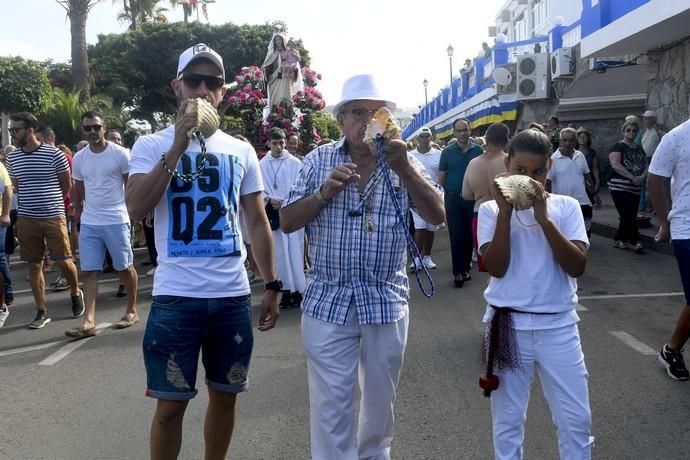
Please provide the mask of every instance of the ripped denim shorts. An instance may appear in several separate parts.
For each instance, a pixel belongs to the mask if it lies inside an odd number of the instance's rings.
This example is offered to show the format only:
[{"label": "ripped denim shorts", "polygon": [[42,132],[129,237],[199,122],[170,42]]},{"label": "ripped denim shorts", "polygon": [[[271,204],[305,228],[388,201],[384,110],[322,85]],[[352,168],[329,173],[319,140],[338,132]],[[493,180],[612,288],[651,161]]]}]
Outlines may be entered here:
[{"label": "ripped denim shorts", "polygon": [[253,335],[250,296],[205,299],[163,295],[156,295],[153,300],[147,323],[143,344],[144,359],[147,375],[147,396],[167,400],[190,400],[197,394],[196,387],[197,371],[200,351],[206,375],[206,385],[224,392],[235,393],[246,391],[248,384],[248,373],[253,345]]}]

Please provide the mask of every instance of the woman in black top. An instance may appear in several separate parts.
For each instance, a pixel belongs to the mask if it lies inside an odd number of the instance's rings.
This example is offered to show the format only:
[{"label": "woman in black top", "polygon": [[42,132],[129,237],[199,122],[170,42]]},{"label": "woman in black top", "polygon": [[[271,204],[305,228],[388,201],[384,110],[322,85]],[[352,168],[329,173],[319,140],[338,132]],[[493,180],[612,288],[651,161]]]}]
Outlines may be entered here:
[{"label": "woman in black top", "polygon": [[577,150],[581,151],[585,157],[590,171],[590,174],[585,178],[586,191],[588,196],[595,208],[601,206],[601,200],[598,194],[600,187],[600,164],[596,150],[591,147],[592,142],[590,130],[580,126],[577,131],[577,139],[578,145]]},{"label": "woman in black top", "polygon": [[640,236],[636,221],[637,212],[642,185],[647,177],[647,162],[646,155],[643,149],[634,142],[639,130],[639,125],[635,120],[624,122],[623,129],[623,139],[614,145],[609,155],[609,160],[612,171],[608,183],[612,198],[619,214],[619,226],[615,236],[614,247],[624,250],[628,247],[626,243],[633,245],[636,253],[643,253],[644,249],[640,241]]}]

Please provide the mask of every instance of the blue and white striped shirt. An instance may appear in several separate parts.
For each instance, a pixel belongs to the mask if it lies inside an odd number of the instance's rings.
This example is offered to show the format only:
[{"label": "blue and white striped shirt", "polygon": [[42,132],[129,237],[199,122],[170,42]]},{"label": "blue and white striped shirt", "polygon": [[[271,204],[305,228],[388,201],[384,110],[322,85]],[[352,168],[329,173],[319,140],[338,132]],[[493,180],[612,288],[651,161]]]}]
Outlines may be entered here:
[{"label": "blue and white striped shirt", "polygon": [[[306,226],[309,239],[309,258],[312,263],[308,276],[302,308],[304,314],[326,322],[344,325],[353,295],[360,324],[385,324],[395,322],[406,316],[408,309],[409,287],[406,271],[406,240],[407,224],[399,221],[382,177],[378,181],[379,166],[370,175],[364,194],[373,186],[371,204],[365,207],[362,216],[349,216],[349,211],[357,208],[361,200],[357,183],[352,183],[323,208],[313,221]],[[311,195],[323,184],[338,164],[353,162],[346,143],[342,138],[337,142],[319,147],[306,156],[284,207]],[[391,172],[391,180],[405,217],[411,204],[407,191],[398,176]],[[429,182],[433,183],[419,162],[408,154],[409,161]],[[374,232],[364,231],[364,223],[368,218],[374,222]]]}]

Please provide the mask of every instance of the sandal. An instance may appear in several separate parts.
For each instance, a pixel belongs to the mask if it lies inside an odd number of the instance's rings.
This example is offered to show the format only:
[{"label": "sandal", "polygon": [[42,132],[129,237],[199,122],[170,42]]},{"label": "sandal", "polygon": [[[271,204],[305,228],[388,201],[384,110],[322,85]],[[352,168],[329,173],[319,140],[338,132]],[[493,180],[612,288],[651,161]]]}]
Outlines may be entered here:
[{"label": "sandal", "polygon": [[78,338],[83,338],[92,337],[96,335],[97,331],[95,326],[90,328],[85,329],[81,326],[65,331],[65,335],[69,337]]},{"label": "sandal", "polygon": [[130,327],[139,322],[139,318],[137,314],[135,313],[133,314],[128,314],[124,315],[118,323],[116,323],[115,328],[118,329],[122,329]]}]

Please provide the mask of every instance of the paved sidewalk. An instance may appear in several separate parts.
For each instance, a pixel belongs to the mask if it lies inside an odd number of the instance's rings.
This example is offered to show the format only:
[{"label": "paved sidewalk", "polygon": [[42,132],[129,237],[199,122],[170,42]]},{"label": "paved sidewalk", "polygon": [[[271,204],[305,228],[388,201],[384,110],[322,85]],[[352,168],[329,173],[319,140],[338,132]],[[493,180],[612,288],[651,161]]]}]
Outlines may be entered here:
[{"label": "paved sidewalk", "polygon": [[[592,233],[611,239],[612,244],[618,225],[618,215],[609,192],[607,188],[600,188],[600,195],[603,205],[599,208],[595,208],[593,212]],[[659,222],[656,216],[652,216],[651,223],[651,227],[645,228],[640,228],[641,241],[645,248],[668,254],[672,254],[670,243],[657,243],[653,240],[659,228]]]}]

